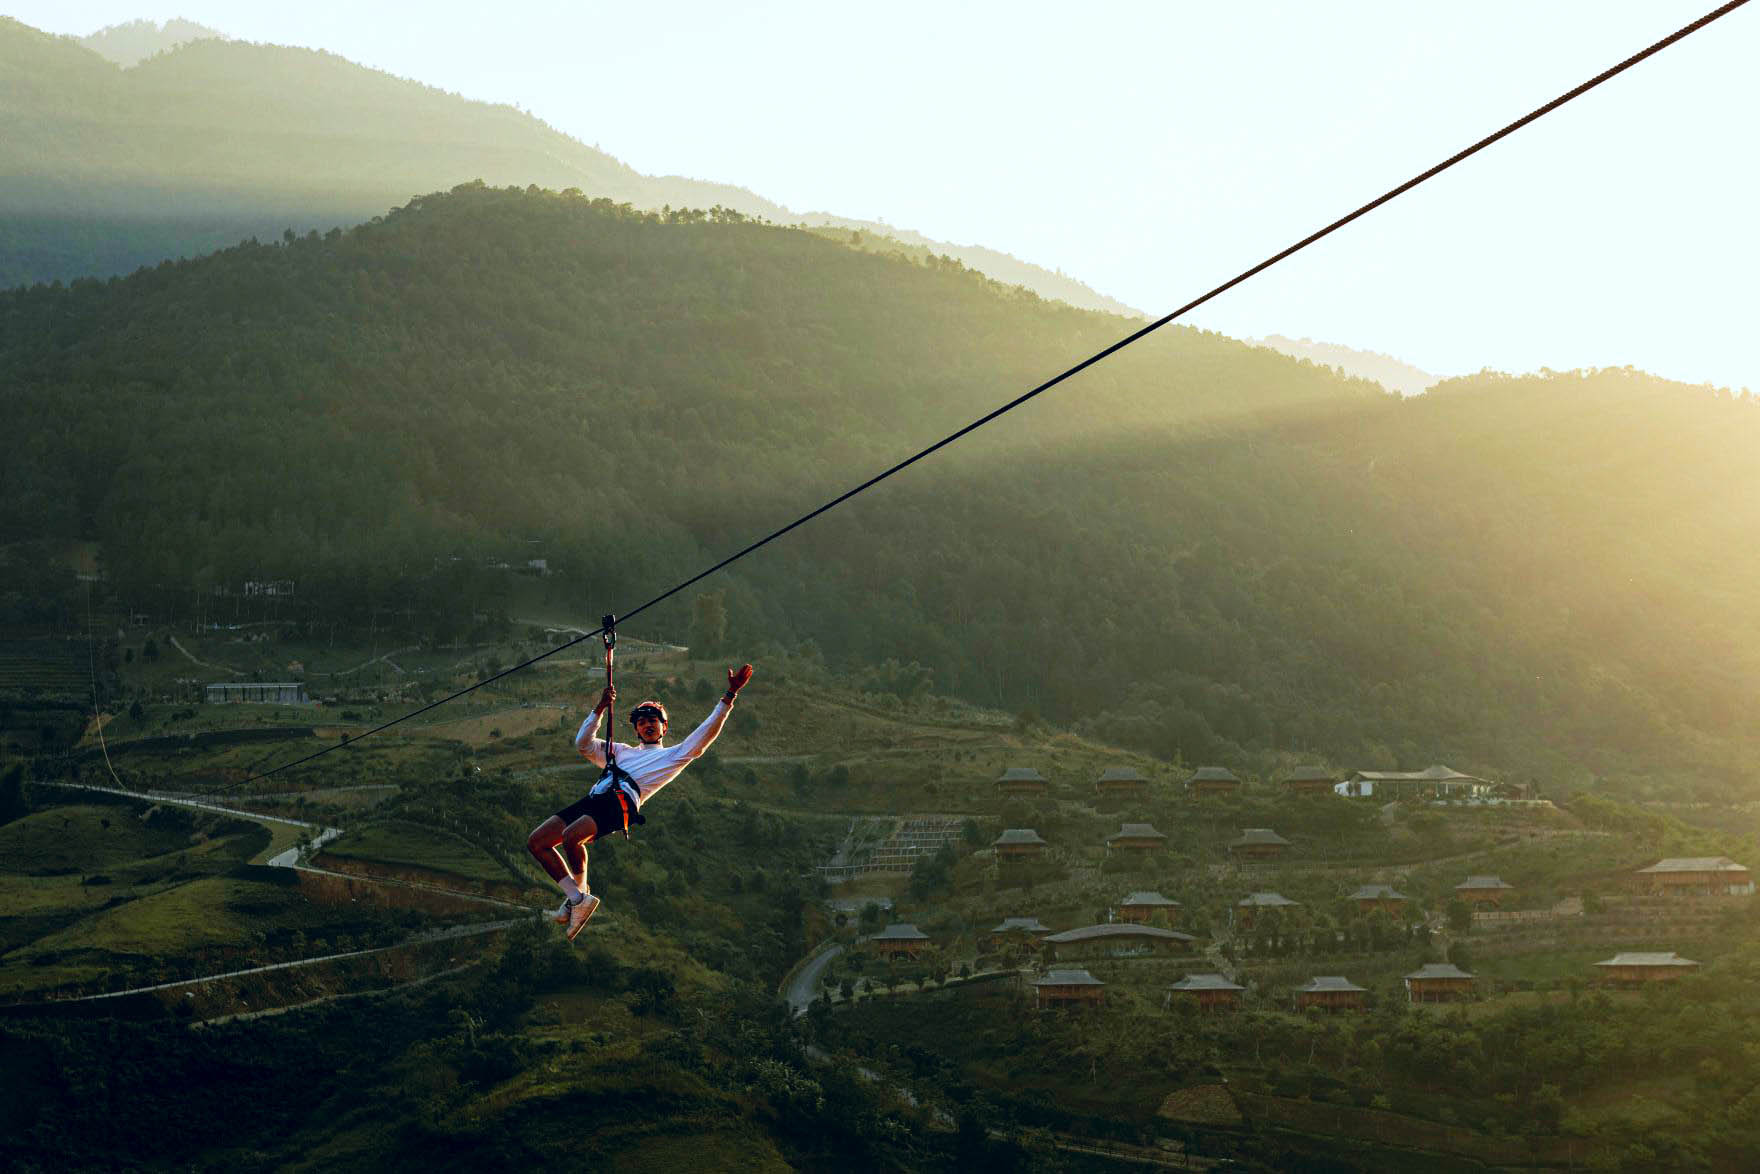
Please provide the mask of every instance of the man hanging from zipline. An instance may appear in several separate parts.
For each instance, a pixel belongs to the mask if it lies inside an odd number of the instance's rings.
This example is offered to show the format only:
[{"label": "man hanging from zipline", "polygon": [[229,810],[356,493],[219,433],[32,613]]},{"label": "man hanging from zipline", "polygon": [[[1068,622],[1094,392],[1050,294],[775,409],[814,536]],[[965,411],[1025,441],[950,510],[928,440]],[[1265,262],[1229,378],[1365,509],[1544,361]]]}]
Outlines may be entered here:
[{"label": "man hanging from zipline", "polygon": [[646,822],[640,810],[645,802],[676,777],[716,740],[740,691],[754,675],[751,664],[727,671],[727,690],[705,720],[681,742],[669,748],[663,744],[669,720],[664,705],[655,699],[642,702],[628,715],[639,744],[611,743],[609,728],[605,740],[596,737],[602,715],[614,712],[616,690],[611,670],[614,633],[606,631],[607,687],[573,739],[578,752],[604,772],[586,796],[548,818],[528,835],[527,848],[539,864],[564,890],[565,899],[552,918],[566,927],[566,936],[572,942],[601,903],[588,889],[586,846],[601,837],[620,830],[628,838],[630,826]]}]

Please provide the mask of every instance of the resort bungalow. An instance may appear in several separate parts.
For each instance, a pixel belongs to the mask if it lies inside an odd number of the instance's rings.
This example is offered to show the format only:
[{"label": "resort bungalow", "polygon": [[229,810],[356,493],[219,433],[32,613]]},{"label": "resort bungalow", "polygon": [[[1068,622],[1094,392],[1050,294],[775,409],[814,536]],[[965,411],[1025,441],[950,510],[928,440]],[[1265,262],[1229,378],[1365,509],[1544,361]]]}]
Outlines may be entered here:
[{"label": "resort bungalow", "polygon": [[1362,912],[1369,913],[1379,909],[1397,918],[1403,914],[1408,898],[1386,884],[1368,884],[1362,886],[1347,899],[1355,903]]},{"label": "resort bungalow", "polygon": [[1185,785],[1189,794],[1195,797],[1222,795],[1232,795],[1237,793],[1242,784],[1241,780],[1227,768],[1214,766],[1205,766],[1197,769],[1186,781]]},{"label": "resort bungalow", "polygon": [[1700,964],[1695,961],[1682,958],[1672,952],[1630,952],[1616,954],[1613,958],[1596,963],[1604,980],[1611,985],[1633,988],[1654,982],[1675,980],[1696,970]]},{"label": "resort bungalow", "polygon": [[1045,936],[1042,940],[1053,948],[1057,957],[1105,955],[1115,957],[1126,957],[1178,953],[1197,939],[1191,935],[1171,930],[1139,924],[1121,922],[1082,927]]},{"label": "resort bungalow", "polygon": [[1234,910],[1235,925],[1243,929],[1250,928],[1261,913],[1267,910],[1287,910],[1301,907],[1299,903],[1291,900],[1275,892],[1253,892],[1238,902]]},{"label": "resort bungalow", "polygon": [[1149,779],[1134,767],[1108,767],[1102,773],[1096,783],[1096,792],[1100,798],[1139,799],[1148,798]]},{"label": "resort bungalow", "polygon": [[1125,823],[1117,833],[1107,837],[1105,842],[1108,855],[1116,850],[1124,853],[1144,854],[1161,851],[1165,846],[1167,836],[1147,823]]},{"label": "resort bungalow", "polygon": [[1169,1001],[1176,997],[1193,1001],[1201,1011],[1209,1012],[1237,1010],[1240,1005],[1241,995],[1245,988],[1217,973],[1187,974],[1181,981],[1168,986]]},{"label": "resort bungalow", "polygon": [[1725,857],[1669,858],[1636,873],[1639,891],[1653,894],[1670,895],[1753,895],[1755,886],[1748,868]]},{"label": "resort bungalow", "polygon": [[1013,946],[1031,945],[1052,931],[1034,917],[1008,917],[987,933],[985,945],[989,950],[994,951]]},{"label": "resort bungalow", "polygon": [[1180,903],[1153,891],[1137,891],[1129,894],[1119,905],[1118,914],[1123,921],[1134,923],[1147,923],[1159,914],[1170,922],[1176,919]]},{"label": "resort bungalow", "polygon": [[1273,859],[1283,856],[1291,843],[1269,828],[1245,828],[1240,837],[1229,843],[1228,848],[1229,854],[1237,859]]},{"label": "resort bungalow", "polygon": [[1032,829],[1005,829],[992,846],[996,852],[999,862],[1003,862],[1034,859],[1042,856],[1049,845]]},{"label": "resort bungalow", "polygon": [[1042,1009],[1061,1005],[1078,1007],[1099,1005],[1104,999],[1104,984],[1085,970],[1077,969],[1049,970],[1045,975],[1031,983],[1035,991],[1035,1008]]},{"label": "resort bungalow", "polygon": [[1340,976],[1315,976],[1305,985],[1296,989],[1295,1005],[1298,1011],[1314,1007],[1332,1011],[1364,1009],[1367,990]]},{"label": "resort bungalow", "polygon": [[918,959],[931,940],[911,923],[888,924],[880,933],[874,935],[868,940],[870,951],[885,961],[913,961]]},{"label": "resort bungalow", "polygon": [[1474,994],[1474,976],[1461,970],[1451,963],[1428,963],[1415,972],[1403,976],[1411,1003],[1441,1003],[1471,1000]]},{"label": "resort bungalow", "polygon": [[996,786],[999,793],[1005,796],[1043,796],[1049,793],[1049,782],[1036,769],[1029,767],[1008,767],[996,781]]},{"label": "resort bungalow", "polygon": [[1035,917],[1002,917],[1001,924],[988,932],[992,939],[1004,942],[1037,942],[1038,938],[1051,932],[1051,926],[1046,926]]},{"label": "resort bungalow", "polygon": [[1462,900],[1475,907],[1482,905],[1500,906],[1507,895],[1513,893],[1514,888],[1496,876],[1478,875],[1469,877],[1464,881],[1454,887],[1455,894]]},{"label": "resort bungalow", "polygon": [[1287,793],[1299,795],[1332,795],[1337,781],[1336,773],[1319,766],[1303,766],[1295,769],[1281,781]]},{"label": "resort bungalow", "polygon": [[1340,793],[1355,797],[1372,797],[1384,800],[1420,798],[1425,799],[1465,798],[1486,793],[1492,785],[1486,780],[1464,774],[1443,765],[1433,765],[1419,772],[1358,771],[1334,789]]}]

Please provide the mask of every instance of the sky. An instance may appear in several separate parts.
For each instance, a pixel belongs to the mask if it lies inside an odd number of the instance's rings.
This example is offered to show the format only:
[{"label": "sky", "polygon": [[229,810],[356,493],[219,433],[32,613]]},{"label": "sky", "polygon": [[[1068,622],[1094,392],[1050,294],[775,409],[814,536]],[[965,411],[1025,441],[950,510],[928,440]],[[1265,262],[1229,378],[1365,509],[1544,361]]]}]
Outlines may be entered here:
[{"label": "sky", "polygon": [[[83,35],[124,20],[186,18],[243,39],[317,48],[477,99],[513,104],[642,171],[735,183],[799,212],[826,211],[1008,251],[1158,316],[1717,6],[1717,0],[1238,0],[894,1],[890,3],[527,3],[193,0],[0,0],[0,11],[47,31]],[[1760,224],[1757,220],[1760,3],[1747,6],[1295,258],[1228,293],[1184,321],[1243,338],[1278,333],[1387,353],[1438,375],[1633,365],[1680,381],[1760,390]]]}]

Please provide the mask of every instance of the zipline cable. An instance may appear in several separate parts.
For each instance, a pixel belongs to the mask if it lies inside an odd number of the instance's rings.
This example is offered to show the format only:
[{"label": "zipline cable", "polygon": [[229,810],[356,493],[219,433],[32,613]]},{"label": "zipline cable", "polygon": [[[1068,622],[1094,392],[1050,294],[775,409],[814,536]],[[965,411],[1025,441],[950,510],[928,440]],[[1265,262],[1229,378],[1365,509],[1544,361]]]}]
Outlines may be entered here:
[{"label": "zipline cable", "polygon": [[[1040,384],[932,444],[633,609],[615,617],[619,624],[639,615],[1011,411],[1360,218],[1746,4],[1749,0],[1731,0],[1388,191]],[[260,780],[315,759],[408,720],[605,632],[604,626],[350,739],[219,789],[224,790]]]}]

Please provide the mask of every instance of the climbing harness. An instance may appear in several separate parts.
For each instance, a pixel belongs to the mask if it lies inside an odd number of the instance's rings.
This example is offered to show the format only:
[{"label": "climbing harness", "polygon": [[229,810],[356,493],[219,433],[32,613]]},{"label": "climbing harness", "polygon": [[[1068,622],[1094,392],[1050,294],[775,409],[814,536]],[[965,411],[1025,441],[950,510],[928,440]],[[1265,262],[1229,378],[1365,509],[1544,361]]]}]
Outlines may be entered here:
[{"label": "climbing harness", "polygon": [[[604,743],[605,771],[589,792],[590,797],[615,796],[621,814],[621,825],[618,829],[628,841],[631,825],[642,825],[646,820],[639,810],[640,792],[633,779],[617,765],[613,735],[615,728],[615,703],[613,699],[607,706]],[[615,615],[605,615],[603,619],[601,635],[605,651],[605,662],[608,693],[614,684]]]}]

